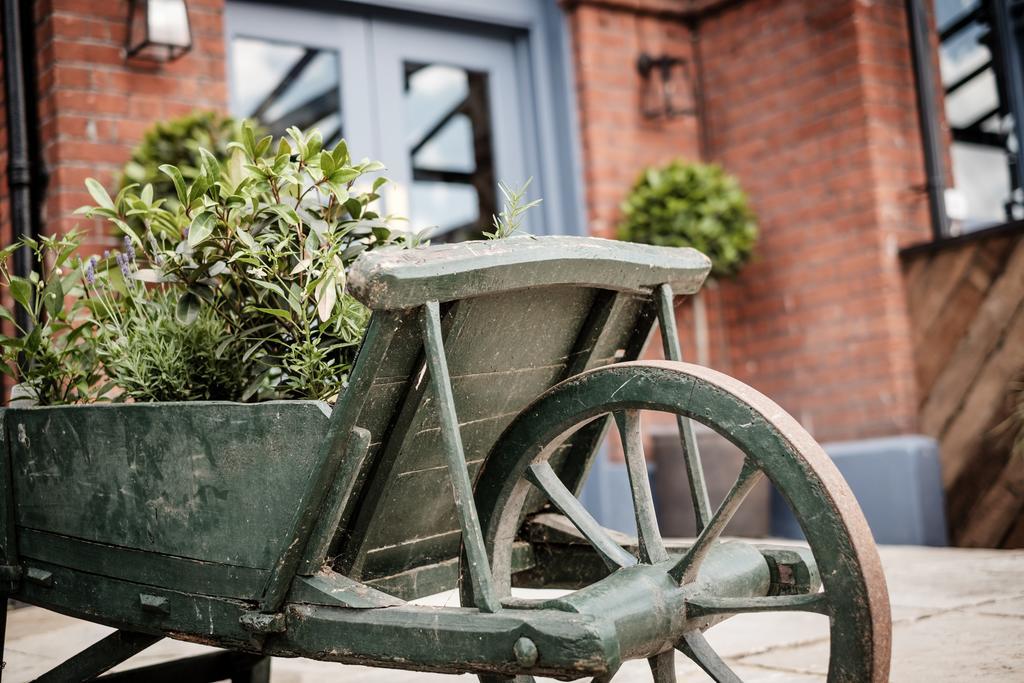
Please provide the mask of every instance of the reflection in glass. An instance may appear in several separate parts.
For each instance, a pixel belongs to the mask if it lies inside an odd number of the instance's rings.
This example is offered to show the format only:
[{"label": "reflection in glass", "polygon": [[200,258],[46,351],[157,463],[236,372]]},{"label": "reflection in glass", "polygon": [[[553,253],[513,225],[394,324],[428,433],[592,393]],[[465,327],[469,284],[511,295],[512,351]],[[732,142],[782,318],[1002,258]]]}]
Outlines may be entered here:
[{"label": "reflection in glass", "polygon": [[992,22],[992,0],[935,0],[935,13],[940,39],[939,58],[942,83],[945,95],[944,108],[952,139],[951,156],[955,186],[965,201],[966,216],[950,216],[961,220],[953,227],[957,231],[968,231],[1021,217],[1020,170],[1016,168],[1017,138],[1007,96],[1007,87],[1000,57],[1003,50]]},{"label": "reflection in glass", "polygon": [[334,51],[258,39],[236,37],[231,42],[232,98],[236,108],[234,115],[256,119],[267,132],[277,137],[283,135],[288,127],[295,126],[303,130],[318,128],[329,145],[342,137],[339,85],[339,57]]},{"label": "reflection in glass", "polygon": [[448,241],[477,238],[487,226],[495,209],[495,185],[491,138],[491,126],[487,88],[487,74],[450,66],[406,63],[404,97],[405,139],[412,165],[412,183],[409,199],[409,220],[413,230],[435,227],[435,240]]}]

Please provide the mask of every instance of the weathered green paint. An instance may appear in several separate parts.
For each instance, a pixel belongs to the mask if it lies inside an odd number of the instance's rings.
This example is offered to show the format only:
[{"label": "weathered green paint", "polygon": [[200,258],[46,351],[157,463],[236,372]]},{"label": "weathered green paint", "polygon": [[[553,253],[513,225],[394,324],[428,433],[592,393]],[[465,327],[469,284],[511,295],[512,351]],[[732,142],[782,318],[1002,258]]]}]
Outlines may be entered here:
[{"label": "weathered green paint", "polygon": [[268,575],[268,571],[229,564],[179,557],[130,548],[118,547],[86,540],[24,528],[20,530],[19,545],[25,557],[74,568],[87,573],[118,577],[144,585],[159,585],[175,590],[218,596],[251,599],[260,593]]},{"label": "weathered green paint", "polygon": [[321,570],[327,562],[327,554],[349,506],[361,474],[365,471],[366,458],[370,448],[371,433],[363,428],[357,427],[352,430],[345,454],[331,484],[329,493],[307,541],[302,561],[298,570],[301,575],[312,575]]},{"label": "weathered green paint", "polygon": [[556,236],[539,239],[527,236],[506,239],[435,246],[427,251],[390,248],[366,252],[355,263],[348,278],[353,295],[372,309],[403,309],[421,305],[429,300],[448,301],[477,297],[495,292],[567,285],[609,290],[645,293],[657,285],[669,282],[679,294],[692,294],[698,290],[710,270],[710,260],[698,251],[687,248],[668,249],[602,239]]},{"label": "weathered green paint", "polygon": [[[608,564],[595,547],[593,540],[586,537],[564,516],[552,513],[541,513],[529,517],[521,528],[520,537],[528,540],[536,560],[525,570],[513,560],[513,580],[516,587],[548,587],[577,589],[599,581],[609,574]],[[770,576],[769,595],[801,595],[817,592],[822,586],[811,551],[805,547],[758,543],[747,543],[759,552],[767,564]],[[639,553],[637,539],[615,531],[605,530],[605,534],[633,558],[632,564]],[[670,558],[678,561],[693,545],[693,539],[664,539],[664,544]],[[530,470],[542,464],[530,465]]]},{"label": "weathered green paint", "polygon": [[[888,660],[887,605],[880,570],[863,520],[827,458],[783,411],[743,385],[705,369],[676,363],[635,363],[659,314],[669,356],[678,358],[671,294],[696,292],[710,264],[695,252],[572,238],[527,238],[405,251],[369,252],[352,269],[352,290],[375,311],[347,388],[332,411],[319,402],[86,406],[0,410],[0,493],[3,497],[0,577],[18,599],[154,638],[166,636],[253,652],[432,671],[479,673],[488,681],[528,680],[532,674],[609,680],[625,658],[648,657],[657,683],[672,681],[671,646],[687,652],[722,681],[732,675],[703,639],[700,631],[732,614],[772,610],[824,612],[832,618],[831,683],[885,680]],[[673,411],[686,441],[691,418],[722,432],[749,455],[746,473],[696,540],[682,545],[660,539],[645,474],[637,410]],[[619,415],[641,536],[638,542],[600,528],[574,497],[613,414]],[[814,552],[717,540],[752,479],[767,473],[798,514]],[[454,587],[461,573],[462,602],[484,608],[428,608],[403,604],[402,600]],[[557,601],[528,601],[508,596],[513,580],[518,585],[564,585],[578,590]],[[553,449],[546,446],[569,429],[577,430]],[[549,500],[569,517],[550,514]],[[700,474],[694,448],[690,471]]]},{"label": "weathered green paint", "polygon": [[559,478],[548,462],[541,462],[529,466],[524,473],[526,479],[543,491],[553,505],[558,509],[572,522],[610,569],[630,566],[636,563],[636,558],[624,550],[611,534],[599,524]]},{"label": "weathered green paint", "polygon": [[658,526],[643,447],[639,410],[625,410],[614,414],[619,428],[626,464],[634,510],[634,516],[638,534],[638,553],[640,561],[646,564],[655,564],[667,560],[668,556]]},{"label": "weathered green paint", "polygon": [[328,569],[324,569],[311,576],[298,576],[292,584],[288,597],[289,603],[347,607],[348,608],[377,608],[394,606],[403,604],[403,600],[390,594],[373,588],[364,583],[358,582]]},{"label": "weathered green paint", "polygon": [[[672,362],[632,362],[593,370],[561,383],[531,405],[505,433],[488,460],[476,484],[477,503],[499,591],[507,592],[511,576],[506,547],[509,536],[516,534],[528,484],[522,477],[525,469],[542,458],[547,444],[566,432],[610,412],[634,409],[659,410],[698,420],[728,438],[747,455],[749,466],[715,519],[704,530],[705,537],[687,552],[690,559],[677,562],[682,594],[699,588],[695,596],[737,597],[727,589],[728,575],[715,569],[713,583],[703,579],[711,555],[723,546],[712,544],[751,481],[763,471],[787,500],[802,524],[819,569],[827,607],[832,617],[829,681],[884,681],[889,673],[888,603],[880,565],[866,524],[852,496],[830,460],[798,424],[772,402],[738,382],[704,367]],[[772,590],[768,563],[762,561],[765,579],[764,591],[746,595],[767,597]],[[792,601],[783,595],[777,604],[780,609],[794,609]],[[699,629],[708,617],[700,617],[684,629]],[[692,647],[698,640],[688,635],[679,647]],[[823,608],[817,603],[806,607],[818,612]],[[718,666],[710,659],[703,664]]]},{"label": "weathered green paint", "polygon": [[[404,600],[412,600],[450,590],[458,584],[459,574],[459,558],[455,556],[433,564],[420,565],[394,575],[370,580],[366,584]],[[515,571],[527,571],[536,565],[534,554],[535,544],[523,542],[514,542],[512,550],[512,565]]]},{"label": "weathered green paint", "polygon": [[[256,404],[192,403],[104,405],[11,409],[7,412],[18,526],[118,547],[256,569],[270,569],[288,543],[296,503],[306,489],[328,421],[326,403],[299,401]],[[260,528],[260,535],[253,540],[251,530]]]},{"label": "weathered green paint", "polygon": [[[553,675],[563,677],[601,674],[620,662],[611,622],[589,615],[570,615],[556,610],[501,610],[495,613],[484,613],[473,609],[405,606],[376,610],[343,610],[313,606],[288,606],[287,611],[288,631],[267,641],[266,653],[278,656],[313,656],[324,660],[422,671]],[[535,665],[524,671],[516,659],[515,644],[523,636],[530,637],[541,655]]]},{"label": "weathered green paint", "polygon": [[272,568],[261,602],[261,609],[266,612],[276,611],[281,608],[293,577],[303,560],[303,554],[311,537],[315,538],[313,552],[318,554],[324,535],[315,535],[318,518],[322,516],[322,506],[325,500],[331,499],[332,507],[326,515],[331,523],[338,519],[351,493],[351,487],[339,492],[331,498],[331,491],[349,442],[354,439],[360,462],[355,471],[360,471],[369,438],[367,432],[355,433],[356,423],[362,408],[359,398],[365,394],[372,382],[372,371],[366,371],[367,365],[373,362],[372,356],[388,345],[396,329],[389,315],[372,320],[366,334],[368,354],[360,354],[353,369],[352,382],[334,407],[328,428],[321,434],[312,475],[295,504],[295,511],[287,544]]},{"label": "weathered green paint", "polygon": [[[697,443],[690,419],[677,415],[677,425],[681,436],[683,456],[691,498],[694,508],[696,528],[699,533],[708,523],[711,516],[711,505]],[[665,360],[682,362],[683,360],[674,311],[675,299],[670,285],[664,284],[657,288],[655,298]]]},{"label": "weathered green paint", "polygon": [[462,539],[468,560],[466,570],[474,587],[475,605],[485,612],[495,612],[501,608],[491,584],[491,574],[473,499],[472,488],[460,431],[460,425],[455,406],[445,349],[443,345],[439,305],[436,301],[430,301],[421,308],[420,317],[429,372],[428,380],[438,407],[442,445]]},{"label": "weathered green paint", "polygon": [[21,571],[19,563],[14,491],[12,484],[13,478],[7,426],[7,409],[0,406],[0,498],[0,570],[0,593],[6,594],[16,588]]}]

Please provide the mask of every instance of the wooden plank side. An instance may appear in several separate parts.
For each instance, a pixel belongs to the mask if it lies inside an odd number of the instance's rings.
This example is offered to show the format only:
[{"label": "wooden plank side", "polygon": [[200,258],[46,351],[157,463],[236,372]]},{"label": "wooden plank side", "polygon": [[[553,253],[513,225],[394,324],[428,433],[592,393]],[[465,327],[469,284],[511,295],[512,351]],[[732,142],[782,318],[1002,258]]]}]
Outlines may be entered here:
[{"label": "wooden plank side", "polygon": [[994,483],[976,505],[955,539],[958,545],[969,547],[997,547],[1012,529],[1024,510],[1024,457],[1011,457]]},{"label": "wooden plank side", "polygon": [[[990,259],[978,257],[964,273],[962,278],[950,289],[943,287],[937,288],[943,298],[942,307],[936,311],[931,322],[924,331],[917,355],[917,375],[919,391],[925,394],[930,392],[938,375],[950,359],[958,343],[972,323],[996,276],[999,266]],[[976,256],[981,250],[975,249]]]},{"label": "wooden plank side", "polygon": [[[582,326],[595,301],[596,291],[578,287],[561,287],[485,296],[456,303],[445,317],[445,345],[466,456],[473,476],[503,429],[532,400],[563,378]],[[357,517],[335,569],[355,578],[404,570],[406,562],[416,560],[399,552],[373,553],[380,548],[398,547],[412,539],[439,537],[457,528],[452,492],[441,444],[437,407],[431,395],[423,393],[418,373],[399,417],[393,424],[384,451],[372,474]],[[447,553],[457,552],[458,542],[422,550],[422,561],[433,561]]]},{"label": "wooden plank side", "polygon": [[1003,409],[1003,401],[1009,388],[1009,382],[1024,370],[1024,346],[1021,342],[1024,337],[1024,306],[1013,317],[1000,347],[994,351],[979,374],[960,408],[940,438],[940,452],[944,482],[947,487],[958,478],[969,461],[970,453],[981,443],[984,433],[994,427]]},{"label": "wooden plank side", "polygon": [[960,340],[955,351],[948,359],[931,388],[923,393],[923,403],[920,414],[921,428],[928,434],[940,434],[954,414],[966,395],[970,386],[978,376],[982,366],[1002,338],[1015,310],[1024,302],[1024,241],[1019,241],[1002,275],[995,281],[973,319],[972,323]]},{"label": "wooden plank side", "polygon": [[15,566],[18,562],[18,549],[13,481],[13,473],[7,426],[7,409],[0,406],[0,535],[0,565],[9,566]]},{"label": "wooden plank side", "polygon": [[917,342],[923,340],[928,330],[933,326],[935,318],[944,308],[949,296],[957,287],[974,260],[976,245],[972,244],[960,250],[937,254],[933,257],[928,274],[923,279],[921,289],[912,300],[912,325]]},{"label": "wooden plank side", "polygon": [[709,258],[692,249],[657,247],[596,238],[559,236],[535,237],[525,236],[498,240],[439,245],[418,249],[389,248],[364,252],[353,265],[349,277],[350,290],[363,303],[376,310],[414,307],[431,300],[444,302],[503,292],[553,286],[573,285],[621,291],[645,292],[657,285],[669,282],[680,295],[697,292],[711,268]]},{"label": "wooden plank side", "polygon": [[[20,600],[78,618],[136,632],[162,634],[210,645],[248,650],[252,649],[251,634],[243,629],[238,620],[252,607],[249,602],[191,594],[159,587],[151,587],[62,567],[58,565],[36,561],[27,566],[51,574],[53,585],[49,586],[31,581],[24,581],[15,597]],[[160,611],[147,609],[139,594],[145,594],[158,601],[163,601],[164,608]]]},{"label": "wooden plank side", "polygon": [[204,595],[253,600],[258,599],[268,571],[198,560],[121,547],[116,547],[30,529],[22,528],[19,533],[23,556],[29,564],[38,561],[63,566],[80,571],[145,585]]},{"label": "wooden plank side", "polygon": [[329,420],[325,403],[292,401],[255,404],[202,403],[95,405],[54,408],[11,409],[8,413],[18,522],[20,526],[96,542],[183,557],[260,569],[270,568],[287,541],[296,502],[306,488]]}]

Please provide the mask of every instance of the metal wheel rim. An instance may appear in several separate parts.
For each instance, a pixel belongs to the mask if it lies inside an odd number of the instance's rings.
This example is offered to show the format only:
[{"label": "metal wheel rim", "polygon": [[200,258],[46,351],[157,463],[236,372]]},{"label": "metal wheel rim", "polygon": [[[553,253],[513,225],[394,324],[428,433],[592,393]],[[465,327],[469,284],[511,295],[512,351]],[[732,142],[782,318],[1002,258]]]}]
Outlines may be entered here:
[{"label": "metal wheel rim", "polygon": [[[519,512],[525,496],[523,472],[539,456],[543,461],[545,447],[566,431],[609,412],[637,409],[671,412],[694,419],[721,434],[757,463],[788,502],[801,525],[819,568],[831,611],[829,682],[887,682],[890,656],[890,613],[884,578],[870,531],[846,483],[824,451],[797,422],[773,402],[741,382],[704,367],[671,361],[643,361],[618,364],[582,373],[552,388],[519,416],[498,441],[476,483],[476,502],[497,588],[502,591],[508,590],[510,567],[508,552],[519,526]],[[815,510],[816,524],[807,524],[806,517]],[[463,600],[473,597],[463,581]]]}]

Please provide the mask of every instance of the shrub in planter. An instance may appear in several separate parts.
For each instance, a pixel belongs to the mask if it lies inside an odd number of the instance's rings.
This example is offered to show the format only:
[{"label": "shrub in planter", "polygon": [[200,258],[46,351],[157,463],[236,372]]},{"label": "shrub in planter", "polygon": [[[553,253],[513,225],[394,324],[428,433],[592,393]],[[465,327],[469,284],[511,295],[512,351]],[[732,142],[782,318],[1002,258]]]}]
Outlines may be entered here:
[{"label": "shrub in planter", "polygon": [[202,156],[201,149],[211,153],[219,161],[224,162],[229,156],[229,144],[242,141],[242,123],[232,118],[210,111],[198,111],[175,119],[157,122],[145,133],[141,142],[134,148],[130,159],[123,168],[120,184],[122,188],[134,184],[141,188],[148,184],[154,187],[154,197],[176,202],[175,188],[170,178],[160,170],[161,166],[168,164],[176,167],[187,182],[193,182],[202,172]]},{"label": "shrub in planter", "polygon": [[363,250],[394,241],[388,223],[372,208],[384,179],[366,177],[383,167],[377,162],[351,160],[344,141],[324,150],[319,132],[306,135],[295,129],[272,150],[272,137],[257,138],[252,126],[244,125],[238,142],[229,143],[230,158],[223,162],[200,147],[198,175],[190,182],[178,166],[160,166],[175,191],[174,203],[157,197],[153,184],[125,186],[113,199],[96,180],[86,183],[96,204],[78,211],[107,220],[124,233],[123,249],[100,258],[72,261],[77,239],[74,235],[33,245],[49,270],[25,280],[2,271],[0,277],[30,313],[36,327],[25,337],[1,340],[4,360],[20,362],[20,378],[30,397],[40,404],[86,402],[104,398],[161,401],[208,399],[246,401],[285,398],[335,399],[344,385],[370,313],[346,292],[346,266]]},{"label": "shrub in planter", "polygon": [[661,168],[649,168],[642,173],[622,206],[624,217],[619,230],[619,239],[663,246],[694,247],[708,256],[713,264],[712,274],[720,277],[735,274],[751,256],[757,236],[757,227],[746,197],[735,178],[725,173],[720,166],[713,164],[689,163],[677,160]]}]

